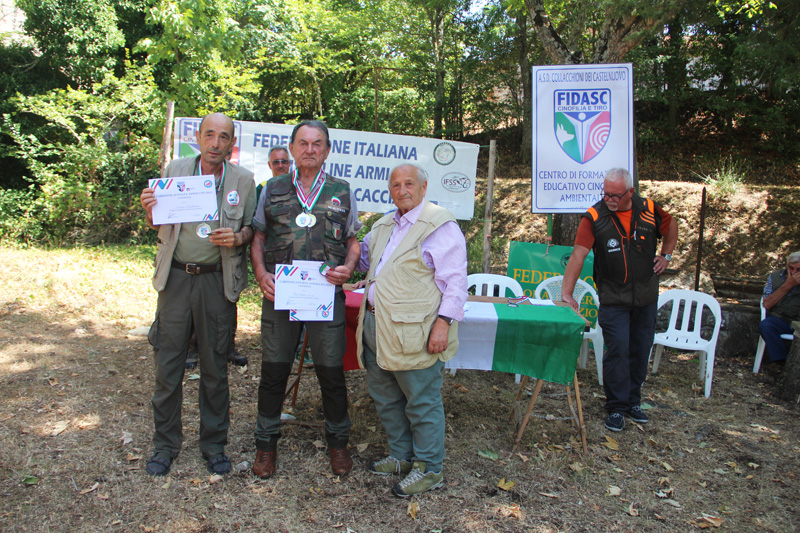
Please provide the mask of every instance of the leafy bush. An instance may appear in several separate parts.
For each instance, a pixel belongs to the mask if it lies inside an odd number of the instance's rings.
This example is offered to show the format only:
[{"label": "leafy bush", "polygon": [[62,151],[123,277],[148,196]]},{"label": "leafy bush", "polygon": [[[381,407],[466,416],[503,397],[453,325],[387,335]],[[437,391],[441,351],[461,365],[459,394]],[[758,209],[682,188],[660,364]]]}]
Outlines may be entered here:
[{"label": "leafy bush", "polygon": [[4,191],[2,203],[17,202],[0,227],[0,238],[55,245],[78,242],[90,244],[139,240],[145,227],[137,196],[147,178],[157,175],[158,131],[147,131],[152,126],[160,126],[160,121],[154,112],[152,85],[148,70],[130,69],[124,80],[108,76],[103,84],[95,86],[92,91],[76,90],[55,90],[40,96],[18,96],[13,101],[17,111],[3,116],[4,129],[16,145],[11,154],[26,163],[29,174],[24,178],[32,184],[27,191]]}]

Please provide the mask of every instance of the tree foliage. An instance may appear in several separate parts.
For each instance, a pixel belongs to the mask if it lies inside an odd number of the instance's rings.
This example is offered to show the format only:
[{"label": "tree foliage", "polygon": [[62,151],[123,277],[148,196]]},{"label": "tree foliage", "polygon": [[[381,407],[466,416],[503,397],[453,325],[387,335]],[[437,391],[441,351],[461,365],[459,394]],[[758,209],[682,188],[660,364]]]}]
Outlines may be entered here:
[{"label": "tree foliage", "polygon": [[800,68],[800,3],[790,0],[595,0],[491,0],[478,3],[463,0],[57,0],[17,0],[25,12],[28,41],[0,44],[0,163],[0,207],[7,216],[0,224],[0,237],[47,242],[92,241],[136,237],[136,192],[155,171],[156,150],[161,141],[164,102],[174,100],[178,115],[197,115],[220,110],[242,120],[293,122],[306,118],[325,118],[331,127],[482,140],[502,134],[506,149],[525,162],[530,155],[531,65],[554,63],[629,62],[634,63],[638,148],[667,154],[692,127],[724,137],[735,159],[735,148],[756,147],[772,157],[798,157],[796,140],[800,123]]}]

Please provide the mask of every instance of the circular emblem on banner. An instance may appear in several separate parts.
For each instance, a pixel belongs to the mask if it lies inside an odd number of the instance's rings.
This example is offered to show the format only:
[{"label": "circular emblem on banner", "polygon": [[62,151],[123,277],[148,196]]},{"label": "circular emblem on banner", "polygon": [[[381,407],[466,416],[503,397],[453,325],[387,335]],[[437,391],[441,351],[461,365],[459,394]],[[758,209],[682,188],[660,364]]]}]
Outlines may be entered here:
[{"label": "circular emblem on banner", "polygon": [[451,192],[457,193],[466,191],[471,187],[472,181],[469,177],[461,173],[454,172],[446,174],[442,177],[441,182],[443,188]]},{"label": "circular emblem on banner", "polygon": [[567,264],[568,264],[571,253],[567,253],[563,255],[562,256],[560,262],[562,268],[566,269]]},{"label": "circular emblem on banner", "polygon": [[240,199],[239,198],[238,191],[234,190],[230,192],[229,192],[227,196],[227,200],[230,206],[237,206],[239,203]]},{"label": "circular emblem on banner", "polygon": [[439,165],[448,165],[454,161],[456,156],[456,151],[454,146],[448,142],[442,142],[436,146],[433,153],[434,159]]},{"label": "circular emblem on banner", "polygon": [[607,245],[608,248],[615,248],[619,246],[619,242],[616,239],[612,238],[608,240]]}]

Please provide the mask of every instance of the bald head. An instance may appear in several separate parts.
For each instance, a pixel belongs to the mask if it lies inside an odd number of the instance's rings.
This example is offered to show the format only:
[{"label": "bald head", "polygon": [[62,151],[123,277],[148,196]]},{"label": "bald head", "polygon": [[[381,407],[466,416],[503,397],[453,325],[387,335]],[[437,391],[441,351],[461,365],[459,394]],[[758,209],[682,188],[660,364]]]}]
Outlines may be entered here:
[{"label": "bald head", "polygon": [[200,157],[203,164],[203,172],[217,174],[222,168],[223,163],[235,145],[234,126],[233,121],[223,113],[212,113],[205,116],[201,121],[200,126],[196,134],[197,143],[200,150]]},{"label": "bald head", "polygon": [[234,124],[232,119],[223,113],[217,112],[206,114],[202,119],[199,126],[198,131],[202,132],[204,124],[207,119],[214,119],[221,120],[226,122],[228,126],[228,132],[231,137],[233,137],[234,129]]}]

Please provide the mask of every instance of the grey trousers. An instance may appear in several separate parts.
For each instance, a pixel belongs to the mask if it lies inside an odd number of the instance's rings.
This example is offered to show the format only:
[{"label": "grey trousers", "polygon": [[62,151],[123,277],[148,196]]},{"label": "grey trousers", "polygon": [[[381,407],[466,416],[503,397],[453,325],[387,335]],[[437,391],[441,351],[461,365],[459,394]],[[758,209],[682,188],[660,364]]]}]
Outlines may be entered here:
[{"label": "grey trousers", "polygon": [[223,453],[230,423],[227,355],[236,305],[225,299],[222,272],[191,275],[178,268],[171,268],[165,289],[159,293],[155,320],[148,337],[154,349],[155,375],[155,389],[152,401],[154,420],[153,448],[160,456],[174,458],[181,450],[183,438],[181,411],[183,396],[182,386],[190,335],[193,328],[196,332],[200,364],[199,401],[200,423],[199,444],[202,455],[207,458]]},{"label": "grey trousers", "polygon": [[441,472],[445,453],[445,418],[441,391],[444,362],[438,360],[430,368],[404,371],[390,371],[380,368],[376,361],[376,332],[374,315],[365,312],[363,335],[364,352],[363,357],[367,373],[367,385],[387,435],[390,455],[398,460],[426,462],[426,471]]},{"label": "grey trousers", "polygon": [[289,320],[289,311],[275,310],[273,301],[262,300],[261,336],[262,340],[262,364],[258,398],[258,412],[255,436],[257,449],[271,451],[275,449],[280,435],[281,422],[280,418],[287,382],[290,374],[299,337],[303,325],[307,328],[314,368],[321,388],[326,439],[329,447],[342,448],[348,444],[351,422],[348,412],[347,390],[343,366],[343,359],[346,346],[345,331],[345,299],[343,291],[338,291],[334,298],[334,316],[331,322],[302,322]]}]

